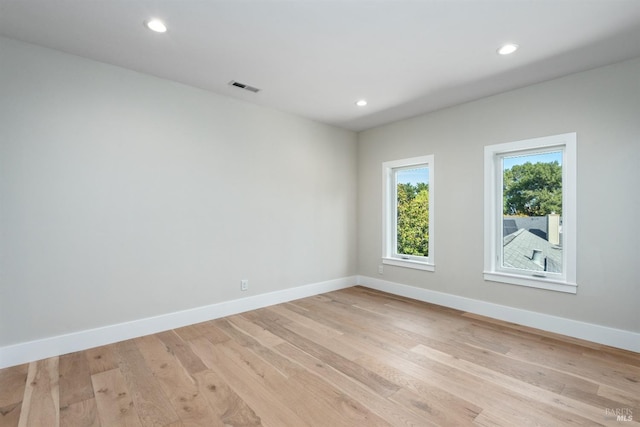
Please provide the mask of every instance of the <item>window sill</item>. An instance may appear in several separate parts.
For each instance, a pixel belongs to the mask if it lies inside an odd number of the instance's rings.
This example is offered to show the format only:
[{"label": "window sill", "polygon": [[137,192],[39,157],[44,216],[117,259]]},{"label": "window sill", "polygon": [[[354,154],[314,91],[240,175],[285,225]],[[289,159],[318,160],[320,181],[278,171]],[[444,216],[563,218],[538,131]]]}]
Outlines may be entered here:
[{"label": "window sill", "polygon": [[540,277],[541,278],[535,277],[518,275],[500,272],[490,272],[484,271],[484,280],[489,281],[505,283],[535,288],[555,291],[576,294],[577,292],[577,284],[563,281]]},{"label": "window sill", "polygon": [[435,265],[423,262],[411,260],[407,260],[395,258],[385,257],[381,259],[383,264],[409,268],[426,271],[435,271]]}]

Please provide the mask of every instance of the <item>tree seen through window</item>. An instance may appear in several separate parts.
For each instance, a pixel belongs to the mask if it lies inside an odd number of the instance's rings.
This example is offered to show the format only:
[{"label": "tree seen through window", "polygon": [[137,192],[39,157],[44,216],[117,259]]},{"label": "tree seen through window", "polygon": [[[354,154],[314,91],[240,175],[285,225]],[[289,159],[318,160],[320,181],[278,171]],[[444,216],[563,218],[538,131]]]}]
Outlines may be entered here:
[{"label": "tree seen through window", "polygon": [[429,189],[428,178],[429,174],[428,167],[405,169],[396,171],[397,199],[397,253],[404,255],[422,256],[427,257],[429,253]]}]

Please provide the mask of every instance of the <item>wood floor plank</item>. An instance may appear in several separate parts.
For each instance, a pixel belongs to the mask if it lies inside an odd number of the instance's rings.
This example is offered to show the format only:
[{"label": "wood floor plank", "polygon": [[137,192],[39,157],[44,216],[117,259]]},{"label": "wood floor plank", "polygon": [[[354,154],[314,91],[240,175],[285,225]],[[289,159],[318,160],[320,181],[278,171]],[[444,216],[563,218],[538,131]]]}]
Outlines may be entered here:
[{"label": "wood floor plank", "polygon": [[299,367],[292,363],[287,359],[276,353],[269,347],[261,345],[257,340],[240,329],[236,328],[234,324],[224,319],[220,319],[216,321],[216,325],[228,335],[233,338],[235,342],[252,351],[268,363],[282,375],[287,378],[297,373]]},{"label": "wood floor plank", "polygon": [[[244,340],[234,334],[235,341],[222,346],[230,357],[243,360],[246,366],[250,366],[259,376],[267,380],[269,375],[268,371],[273,370],[278,385],[284,381],[289,392],[283,403],[287,403],[296,408],[299,413],[307,420],[321,417],[322,422],[328,425],[365,425],[372,426],[388,424],[372,413],[358,402],[315,375],[291,363],[291,361],[273,352],[269,349],[259,346],[256,341],[250,341]],[[225,331],[230,330],[231,326],[227,321]],[[276,384],[274,391],[279,388]],[[275,375],[277,371],[281,376]]]},{"label": "wood floor plank", "polygon": [[186,425],[195,426],[218,426],[223,427],[223,423],[201,394],[195,381],[177,359],[167,348],[157,336],[147,336],[135,340],[136,344],[154,375],[158,379],[162,389],[171,403],[181,422]]},{"label": "wood floor plank", "polygon": [[[358,317],[361,313],[358,311],[354,311],[350,322],[345,321],[345,315],[331,310],[326,310],[322,307],[317,307],[314,311],[307,314],[321,321],[326,318],[330,322],[338,324],[345,335],[334,339],[343,346],[352,346],[360,350],[360,355],[362,355],[362,351],[370,355],[388,351],[401,354],[405,354],[407,352],[419,342],[429,342],[425,336],[414,334],[408,331],[395,328],[395,333],[392,333],[383,322],[376,320]],[[287,328],[291,327],[287,324]]]},{"label": "wood floor plank", "polygon": [[98,415],[102,427],[120,426],[127,427],[138,427],[142,425],[133,401],[132,396],[125,383],[125,379],[119,369],[114,369],[92,375],[92,381],[95,392],[95,398]]},{"label": "wood floor plank", "polygon": [[96,403],[94,397],[86,400],[73,403],[66,406],[60,410],[60,423],[61,427],[100,427],[100,422],[98,416]]},{"label": "wood floor plank", "polygon": [[211,342],[215,344],[227,342],[231,338],[216,326],[216,320],[206,322],[202,323],[203,331],[201,336],[207,339]]},{"label": "wood floor plank", "polygon": [[18,426],[20,418],[20,414],[22,402],[18,402],[0,408],[0,427],[13,427]]},{"label": "wood floor plank", "polygon": [[87,400],[94,397],[89,363],[86,357],[88,353],[82,352],[76,352],[60,356],[59,362],[59,378],[60,400],[60,407],[64,408],[74,403]]},{"label": "wood floor plank", "polygon": [[169,352],[170,352],[176,356],[184,368],[192,375],[207,369],[204,364],[192,351],[186,342],[180,338],[178,334],[173,331],[167,331],[156,334],[156,335],[164,344]]},{"label": "wood floor plank", "polygon": [[241,315],[236,315],[225,318],[229,323],[233,325],[238,329],[243,331],[265,346],[269,347],[273,347],[284,342],[281,338],[271,333],[258,325],[247,320]]},{"label": "wood floor plank", "polygon": [[334,300],[359,310],[368,311],[384,319],[385,323],[410,327],[415,324],[420,325],[424,328],[430,326],[438,326],[429,329],[437,332],[441,331],[448,332],[453,328],[466,324],[458,319],[449,312],[442,312],[438,306],[424,303],[420,305],[416,305],[410,300],[382,293],[377,294],[355,289],[326,294]]},{"label": "wood floor plank", "polygon": [[[322,317],[322,314],[314,312],[307,312],[292,304],[286,304],[284,308],[281,312],[283,316],[289,313],[293,314],[292,318],[297,318],[306,319],[312,322],[300,322],[296,321],[288,323],[284,326],[289,330],[312,341],[321,345],[327,349],[349,360],[353,360],[363,355],[361,350],[351,344],[348,339],[341,339],[346,335],[341,331],[334,329],[334,333],[330,333],[322,332],[322,330],[330,330],[331,328],[312,319]],[[319,325],[321,330],[312,329],[314,324]],[[299,315],[302,311],[306,315]]]},{"label": "wood floor plank", "polygon": [[89,365],[91,375],[118,368],[117,358],[116,358],[114,353],[115,345],[111,344],[86,350],[86,358]]},{"label": "wood floor plank", "polygon": [[596,394],[619,404],[611,407],[625,407],[638,408],[640,411],[640,392],[638,393],[630,394],[616,388],[605,385],[600,385]]},{"label": "wood floor plank", "polygon": [[370,427],[379,426],[389,426],[390,424],[358,400],[316,375],[305,370],[301,370],[298,374],[289,381],[295,397],[293,401],[305,419],[316,420],[316,425],[344,426],[348,427],[361,425]]},{"label": "wood floor plank", "polygon": [[235,393],[223,379],[218,374],[211,370],[207,370],[199,372],[195,375],[199,391],[207,400],[225,426],[263,426],[260,418],[250,406]]},{"label": "wood floor plank", "polygon": [[484,410],[474,419],[473,424],[474,426],[485,427],[513,427],[513,420],[504,419],[488,410]]},{"label": "wood floor plank", "polygon": [[364,385],[350,377],[345,375],[296,347],[286,342],[275,347],[279,352],[302,366],[309,371],[328,381],[335,387],[357,400],[371,411],[392,425],[413,426],[424,426],[435,425],[426,419],[412,412],[405,409],[376,393]]},{"label": "wood floor plank", "polygon": [[106,346],[0,370],[0,427],[33,426],[160,426],[164,427],[205,426],[326,427],[389,426],[419,427],[448,426],[622,426],[616,415],[623,412],[634,419],[624,425],[640,425],[640,354],[634,353],[360,287],[352,287]]},{"label": "wood floor plank", "polygon": [[305,327],[310,330],[316,331],[317,333],[325,335],[327,338],[331,338],[344,335],[344,333],[334,328],[326,326],[323,324],[314,320],[307,316],[303,315],[291,310],[292,306],[296,306],[292,304],[282,304],[270,307],[269,310],[292,321],[287,324],[289,325],[296,324]]},{"label": "wood floor plank", "polygon": [[[229,358],[242,361],[247,370],[259,377],[255,380],[262,383],[265,388],[281,391],[274,395],[285,405],[292,407],[307,423],[314,425],[351,426],[355,425],[382,426],[388,424],[364,407],[360,403],[334,388],[317,376],[299,368],[294,371],[294,375],[290,376],[284,375],[266,360],[262,358],[252,351],[233,342],[220,344],[221,349]],[[286,394],[281,390],[286,389]]]},{"label": "wood floor plank", "polygon": [[29,364],[20,365],[0,370],[0,427],[14,427],[18,425],[22,403],[22,400],[24,396],[28,373]]},{"label": "wood floor plank", "polygon": [[[419,390],[411,387],[403,387],[388,398],[421,415],[439,425],[470,425],[483,408],[467,400],[449,392],[438,386],[437,382],[422,381]],[[405,385],[411,384],[411,378],[409,378],[399,370],[390,368],[388,364],[379,361],[384,359],[367,359],[367,365],[372,366],[385,377],[397,383]]]},{"label": "wood floor plank", "polygon": [[540,402],[567,412],[590,420],[594,423],[602,422],[603,417],[603,412],[601,408],[597,408],[588,404],[550,392],[541,389],[518,380],[496,372],[482,366],[478,365],[459,359],[447,354],[419,345],[413,351],[417,352],[442,363],[447,364],[489,382],[492,382],[524,396],[529,399]]},{"label": "wood floor plank", "polygon": [[214,324],[210,322],[204,322],[177,329],[174,331],[179,335],[182,340],[187,341],[201,337],[205,337],[214,344],[227,341],[230,338],[217,328],[216,328]]},{"label": "wood floor plank", "polygon": [[426,345],[437,350],[478,365],[481,365],[494,371],[528,383],[540,388],[560,394],[564,391],[572,388],[594,393],[598,390],[598,384],[589,380],[542,366],[530,363],[498,353],[488,351],[470,346],[466,340],[462,345],[458,342],[439,342],[429,341]]},{"label": "wood floor plank", "polygon": [[344,334],[349,332],[349,327],[357,326],[357,321],[355,317],[351,317],[344,323],[345,319],[335,318],[334,317],[325,315],[325,313],[330,311],[329,304],[331,304],[331,300],[326,303],[321,303],[317,300],[299,300],[288,303],[286,307],[287,309],[312,320],[319,324]]},{"label": "wood floor plank", "polygon": [[418,394],[408,389],[403,388],[389,397],[391,401],[396,402],[417,413],[422,414],[437,425],[468,426],[472,425],[475,419],[482,410],[480,407],[456,397],[436,387],[431,387],[427,393]]},{"label": "wood floor plank", "polygon": [[631,366],[640,367],[640,358],[637,357],[637,354],[630,351],[624,350],[606,346],[602,346],[601,348],[595,350],[590,348],[585,348],[583,352],[583,356],[589,358],[593,358],[597,360],[609,361],[615,364],[629,365]]},{"label": "wood floor plank", "polygon": [[[314,374],[312,376],[308,371],[293,363],[288,359],[263,346],[257,341],[238,330],[234,330],[230,322],[222,320],[215,323],[237,342],[248,349],[287,377],[288,381],[288,387],[299,392],[292,394],[294,402],[309,393],[317,395],[315,399],[304,398],[305,400],[296,405],[301,412],[308,411],[317,411],[314,413],[325,413],[324,420],[327,424],[344,423],[351,425],[388,425],[384,420],[373,413],[359,402],[337,389],[333,389],[331,385]],[[315,405],[308,405],[309,401],[313,401]],[[286,325],[289,327],[295,322],[291,322]],[[337,417],[333,422],[331,417]],[[318,408],[325,407],[324,411]]]},{"label": "wood floor plank", "polygon": [[618,364],[607,361],[600,361],[596,363],[593,358],[585,358],[572,353],[545,346],[527,346],[521,345],[511,349],[508,354],[511,358],[517,358],[526,362],[546,367],[570,374],[586,380],[620,389],[630,393],[640,392],[640,368],[626,364]]},{"label": "wood floor plank", "polygon": [[263,424],[269,426],[296,427],[309,424],[293,411],[289,406],[282,403],[269,388],[265,387],[261,374],[246,366],[245,362],[239,360],[226,354],[220,346],[216,346],[202,337],[189,341],[194,351],[212,371],[219,375],[246,404],[255,411],[256,415],[261,419]]},{"label": "wood floor plank", "polygon": [[58,356],[47,359],[30,363],[26,383],[25,391],[20,414],[19,427],[34,427],[45,426],[58,427],[60,424],[60,415],[58,372],[59,360]]},{"label": "wood floor plank", "polygon": [[[413,391],[418,395],[428,395],[434,385],[451,394],[467,401],[475,404],[499,419],[508,420],[514,425],[521,426],[551,426],[574,425],[594,425],[591,421],[578,417],[570,422],[571,414],[555,408],[550,408],[536,401],[532,401],[497,384],[483,381],[477,377],[438,362],[427,359],[417,363],[394,355],[390,355],[383,359],[363,360],[367,365],[380,366],[379,373],[385,377],[390,379]],[[423,401],[428,404],[428,399]]]},{"label": "wood floor plank", "polygon": [[[385,342],[408,350],[424,339],[423,335],[415,334],[409,331],[390,326],[386,319],[369,311],[355,310],[343,304],[337,304],[333,302],[321,305],[314,301],[308,301],[304,300],[292,305],[303,305],[308,308],[319,321],[323,319],[329,319],[348,335],[358,335],[366,340],[376,340],[379,342]],[[374,334],[370,333],[373,328],[376,333]]]},{"label": "wood floor plank", "polygon": [[374,372],[343,357],[336,353],[329,350],[324,347],[289,330],[284,327],[272,322],[255,319],[254,321],[297,347],[328,364],[347,375],[361,382],[382,395],[387,396],[397,391],[399,387],[381,377]]},{"label": "wood floor plank", "polygon": [[116,344],[116,351],[119,363],[119,367],[131,396],[139,417],[143,425],[159,425],[163,426],[180,420],[157,380],[133,340],[129,340]]},{"label": "wood floor plank", "polygon": [[363,354],[361,350],[355,346],[351,345],[348,339],[340,339],[344,337],[342,333],[331,336],[317,331],[297,322],[293,322],[285,325],[286,329],[315,343],[349,360],[354,360],[362,356]]},{"label": "wood floor plank", "polygon": [[22,401],[26,384],[29,366],[29,363],[20,365],[0,370],[0,392],[0,408],[6,407],[18,403]]}]

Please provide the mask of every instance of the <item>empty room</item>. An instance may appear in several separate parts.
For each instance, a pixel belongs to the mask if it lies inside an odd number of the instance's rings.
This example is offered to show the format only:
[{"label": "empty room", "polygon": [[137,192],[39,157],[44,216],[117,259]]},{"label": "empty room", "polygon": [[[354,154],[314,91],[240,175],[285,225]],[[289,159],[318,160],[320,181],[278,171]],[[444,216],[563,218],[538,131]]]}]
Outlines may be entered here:
[{"label": "empty room", "polygon": [[640,4],[638,0],[211,0],[0,0],[0,426],[494,426],[637,425],[640,421],[640,245]]}]

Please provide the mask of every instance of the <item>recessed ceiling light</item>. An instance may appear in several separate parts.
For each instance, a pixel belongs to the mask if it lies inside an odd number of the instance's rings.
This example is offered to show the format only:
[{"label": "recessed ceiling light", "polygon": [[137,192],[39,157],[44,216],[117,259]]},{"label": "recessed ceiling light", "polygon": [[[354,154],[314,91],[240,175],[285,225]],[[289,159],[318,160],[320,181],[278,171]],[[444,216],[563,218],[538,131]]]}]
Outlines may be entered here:
[{"label": "recessed ceiling light", "polygon": [[167,31],[167,27],[165,25],[161,20],[157,19],[151,19],[144,22],[145,26],[154,32],[163,33]]},{"label": "recessed ceiling light", "polygon": [[497,51],[497,53],[501,55],[508,55],[514,53],[520,47],[516,44],[511,43],[501,46]]},{"label": "recessed ceiling light", "polygon": [[363,107],[367,105],[367,101],[363,99],[356,101],[356,105],[360,107]]}]

